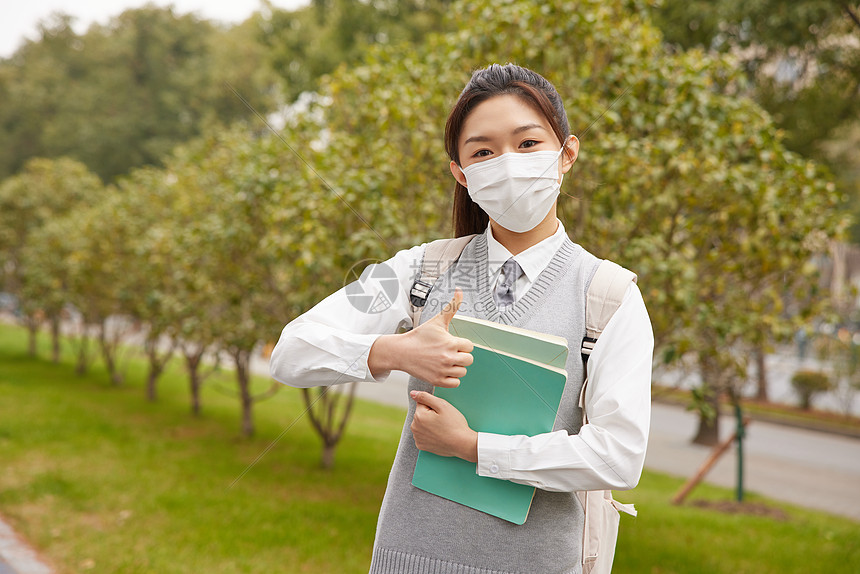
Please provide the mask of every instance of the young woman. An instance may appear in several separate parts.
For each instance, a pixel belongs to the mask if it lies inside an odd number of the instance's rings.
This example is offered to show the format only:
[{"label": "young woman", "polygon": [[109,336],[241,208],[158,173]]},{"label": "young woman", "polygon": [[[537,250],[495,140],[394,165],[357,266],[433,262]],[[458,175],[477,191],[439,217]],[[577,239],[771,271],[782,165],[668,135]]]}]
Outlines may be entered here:
[{"label": "young woman", "polygon": [[[644,460],[650,417],[650,380],[653,340],[649,318],[637,286],[631,283],[622,303],[600,337],[589,360],[589,384],[586,397],[589,424],[582,426],[578,398],[585,374],[580,354],[572,347],[566,366],[568,376],[554,432],[532,436],[507,436],[474,432],[459,410],[432,394],[434,386],[455,387],[472,362],[471,342],[448,334],[447,324],[456,312],[562,337],[577,344],[584,337],[585,293],[599,260],[569,239],[555,213],[560,184],[577,159],[579,142],[572,136],[560,97],[552,85],[533,71],[509,64],[476,71],[449,115],[445,137],[454,187],[454,235],[475,234],[453,266],[436,281],[428,296],[419,326],[398,335],[398,325],[411,323],[409,294],[421,264],[426,243],[401,252],[373,269],[397,277],[398,293],[386,310],[371,313],[350,298],[349,286],[333,294],[285,327],[271,358],[272,377],[290,386],[307,387],[354,381],[383,383],[393,369],[408,372],[411,400],[378,521],[371,568],[374,573],[580,573],[583,511],[573,492],[578,490],[631,489],[638,483]],[[476,462],[478,474],[538,487],[526,523],[518,526],[411,486],[412,475],[419,449]]]}]

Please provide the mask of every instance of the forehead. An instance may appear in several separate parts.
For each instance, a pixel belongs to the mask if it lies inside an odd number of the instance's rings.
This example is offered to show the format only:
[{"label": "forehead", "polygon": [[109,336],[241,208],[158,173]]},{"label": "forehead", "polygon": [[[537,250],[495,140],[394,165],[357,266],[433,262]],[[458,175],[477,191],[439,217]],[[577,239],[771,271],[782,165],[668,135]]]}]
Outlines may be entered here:
[{"label": "forehead", "polygon": [[482,102],[475,107],[465,119],[460,137],[460,143],[471,137],[479,136],[488,137],[498,137],[509,134],[519,127],[529,124],[536,124],[551,132],[551,125],[545,116],[537,109],[521,97],[508,94],[493,97]]}]

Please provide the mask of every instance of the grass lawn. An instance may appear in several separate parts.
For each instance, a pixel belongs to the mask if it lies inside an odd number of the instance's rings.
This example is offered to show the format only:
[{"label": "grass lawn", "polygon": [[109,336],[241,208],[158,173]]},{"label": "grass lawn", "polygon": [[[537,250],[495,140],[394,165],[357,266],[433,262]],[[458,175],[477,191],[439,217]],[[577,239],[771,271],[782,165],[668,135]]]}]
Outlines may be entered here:
[{"label": "grass lawn", "polygon": [[[24,330],[0,324],[0,514],[61,572],[366,573],[377,513],[402,424],[401,410],[359,401],[331,472],[319,469],[320,446],[307,421],[301,418],[231,489],[230,485],[304,410],[298,391],[286,389],[256,407],[257,439],[239,438],[239,402],[217,390],[230,384],[229,372],[204,388],[202,417],[190,416],[183,373],[177,364],[162,378],[158,403],[144,400],[142,363],[130,360],[126,385],[113,388],[99,365],[87,377],[74,376],[71,358],[58,365],[26,357]],[[623,501],[637,503],[639,518],[624,517],[614,573],[769,573],[860,572],[860,523],[767,502],[766,508],[782,513],[779,517],[723,512],[691,505],[676,508],[668,502],[683,480],[647,472],[635,492],[618,494]],[[704,485],[693,493],[694,500],[729,501],[733,493]]]}]

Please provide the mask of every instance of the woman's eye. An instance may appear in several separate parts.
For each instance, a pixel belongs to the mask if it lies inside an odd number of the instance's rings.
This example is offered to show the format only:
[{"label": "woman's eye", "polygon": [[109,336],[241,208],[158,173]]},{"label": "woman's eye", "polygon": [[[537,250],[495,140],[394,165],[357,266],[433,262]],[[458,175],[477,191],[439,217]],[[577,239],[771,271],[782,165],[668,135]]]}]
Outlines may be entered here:
[{"label": "woman's eye", "polygon": [[481,150],[480,150],[474,154],[473,155],[472,157],[485,157],[493,153],[489,150],[485,149]]},{"label": "woman's eye", "polygon": [[527,140],[521,143],[519,147],[528,148],[532,147],[539,144],[540,143],[534,140]]}]

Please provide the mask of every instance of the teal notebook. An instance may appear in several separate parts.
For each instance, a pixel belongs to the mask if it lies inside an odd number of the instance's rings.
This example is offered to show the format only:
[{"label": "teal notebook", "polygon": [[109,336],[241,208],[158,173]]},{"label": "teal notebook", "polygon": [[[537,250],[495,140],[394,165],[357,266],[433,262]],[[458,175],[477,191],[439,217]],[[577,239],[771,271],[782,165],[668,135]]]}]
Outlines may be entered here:
[{"label": "teal notebook", "polygon": [[[472,429],[477,431],[511,435],[518,434],[533,435],[552,431],[566,379],[566,372],[562,369],[503,352],[498,352],[476,343],[473,352],[474,361],[458,387],[453,389],[436,388],[434,394],[448,401],[462,412]],[[423,490],[517,524],[524,524],[536,488],[499,479],[476,475],[476,464],[454,457],[442,457],[428,452],[420,451],[411,484]],[[518,337],[524,337],[527,331],[519,330]],[[552,353],[544,349],[541,357]],[[484,340],[488,340],[486,331],[483,331]],[[508,326],[498,325],[503,330]]]}]

